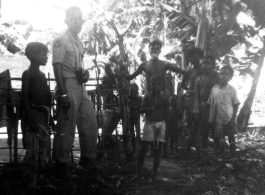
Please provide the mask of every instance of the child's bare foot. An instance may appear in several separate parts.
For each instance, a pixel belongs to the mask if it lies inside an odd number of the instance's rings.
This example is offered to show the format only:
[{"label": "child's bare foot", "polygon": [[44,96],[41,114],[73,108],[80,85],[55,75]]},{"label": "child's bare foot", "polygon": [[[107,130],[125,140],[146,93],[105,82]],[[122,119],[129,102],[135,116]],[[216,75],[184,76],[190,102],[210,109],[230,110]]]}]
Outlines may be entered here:
[{"label": "child's bare foot", "polygon": [[152,182],[161,183],[163,182],[162,178],[160,178],[156,175],[153,175],[151,179]]},{"label": "child's bare foot", "polygon": [[143,178],[141,176],[137,175],[135,176],[131,179],[132,182],[136,182],[141,180]]}]

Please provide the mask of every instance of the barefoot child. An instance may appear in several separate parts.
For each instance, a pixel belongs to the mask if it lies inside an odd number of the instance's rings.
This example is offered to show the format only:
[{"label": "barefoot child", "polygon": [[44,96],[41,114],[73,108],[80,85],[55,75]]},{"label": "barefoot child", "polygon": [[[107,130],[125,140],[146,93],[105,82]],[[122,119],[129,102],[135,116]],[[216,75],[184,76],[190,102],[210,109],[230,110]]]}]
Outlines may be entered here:
[{"label": "barefoot child", "polygon": [[159,75],[154,75],[150,80],[151,89],[151,93],[144,96],[140,111],[141,113],[145,113],[146,117],[145,124],[143,129],[142,142],[141,148],[139,153],[137,169],[137,175],[131,181],[136,181],[141,179],[141,173],[144,161],[145,156],[147,151],[148,145],[151,145],[154,141],[154,163],[153,172],[151,180],[157,182],[162,181],[158,178],[157,173],[160,162],[161,154],[161,148],[165,140],[166,123],[165,122],[167,116],[169,105],[169,103],[167,99],[161,95],[162,87],[161,89],[162,83],[162,79]]},{"label": "barefoot child", "polygon": [[202,66],[204,73],[196,79],[194,93],[194,102],[193,111],[195,118],[196,122],[193,124],[198,126],[194,128],[197,130],[196,135],[196,148],[197,154],[198,159],[203,158],[203,150],[207,149],[208,140],[209,134],[208,125],[207,125],[209,118],[209,104],[207,104],[207,101],[209,97],[212,88],[217,84],[218,84],[218,73],[214,70],[215,68],[215,59],[213,56],[207,55],[209,56],[204,56],[202,62]]},{"label": "barefoot child", "polygon": [[[141,95],[140,97],[139,94],[139,89],[137,85],[137,84],[134,83],[130,88],[128,100],[129,112],[129,127],[131,135],[132,140],[132,144],[134,153],[135,155],[136,147],[136,141],[137,140],[139,144],[141,144],[140,131],[140,109],[142,101]],[[135,139],[134,126],[136,131],[136,139],[135,141]]]},{"label": "barefoot child", "polygon": [[234,70],[229,66],[223,66],[220,72],[219,81],[219,85],[215,85],[212,89],[209,97],[208,102],[210,105],[210,110],[209,123],[214,126],[214,133],[215,151],[221,150],[222,153],[223,148],[220,144],[220,140],[223,140],[224,136],[228,136],[230,146],[230,150],[233,151],[235,150],[235,140],[234,136],[237,132],[235,125],[235,120],[238,109],[240,102],[238,99],[236,89],[227,83],[231,80],[233,76]]},{"label": "barefoot child", "polygon": [[24,174],[24,179],[27,183],[29,187],[35,189],[37,184],[37,172],[39,169],[39,164],[44,164],[48,160],[50,149],[48,126],[49,118],[49,110],[51,103],[51,96],[49,87],[47,84],[47,80],[44,74],[39,70],[39,66],[43,65],[44,66],[46,65],[48,57],[47,58],[48,48],[44,44],[37,42],[32,42],[27,45],[25,50],[25,54],[30,61],[30,65],[28,69],[23,72],[22,77],[22,101],[23,105],[22,122],[22,126],[23,136],[25,140],[26,154],[24,161],[25,165]]},{"label": "barefoot child", "polygon": [[177,102],[178,100],[176,95],[172,95],[171,97],[170,95],[169,101],[170,105],[168,113],[168,123],[166,134],[165,136],[166,142],[165,142],[163,147],[164,151],[163,156],[164,158],[168,158],[168,154],[167,150],[169,142],[170,142],[170,151],[171,149],[170,155],[173,155],[174,153],[174,144],[175,146],[175,151],[177,154],[178,146],[178,122],[179,120],[177,108]]}]

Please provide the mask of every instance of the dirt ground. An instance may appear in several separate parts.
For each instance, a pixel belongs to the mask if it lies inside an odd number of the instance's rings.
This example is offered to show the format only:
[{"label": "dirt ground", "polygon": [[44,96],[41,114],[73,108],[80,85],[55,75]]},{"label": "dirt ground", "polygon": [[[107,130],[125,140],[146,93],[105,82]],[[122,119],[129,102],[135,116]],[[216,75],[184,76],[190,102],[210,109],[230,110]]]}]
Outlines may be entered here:
[{"label": "dirt ground", "polygon": [[77,165],[79,155],[75,155],[75,162],[70,167],[71,172],[77,175],[73,180],[58,180],[54,175],[54,164],[46,164],[39,172],[39,178],[38,189],[34,191],[27,189],[23,180],[23,163],[16,163],[0,165],[0,186],[1,194],[5,195],[22,194],[47,194],[51,195],[56,194],[93,194],[144,195],[198,195],[196,194],[205,195],[260,195],[265,194],[265,150],[263,129],[259,128],[237,137],[237,151],[232,153],[229,151],[227,146],[224,154],[217,156],[213,151],[211,141],[203,162],[194,161],[196,158],[196,153],[194,147],[189,153],[182,148],[175,155],[171,155],[167,158],[162,158],[159,170],[159,175],[163,181],[162,183],[150,182],[153,164],[153,158],[147,156],[145,160],[143,174],[144,178],[140,181],[132,183],[130,180],[136,172],[136,158],[130,163],[125,164],[124,155],[109,154],[97,165],[101,172],[88,172]]}]

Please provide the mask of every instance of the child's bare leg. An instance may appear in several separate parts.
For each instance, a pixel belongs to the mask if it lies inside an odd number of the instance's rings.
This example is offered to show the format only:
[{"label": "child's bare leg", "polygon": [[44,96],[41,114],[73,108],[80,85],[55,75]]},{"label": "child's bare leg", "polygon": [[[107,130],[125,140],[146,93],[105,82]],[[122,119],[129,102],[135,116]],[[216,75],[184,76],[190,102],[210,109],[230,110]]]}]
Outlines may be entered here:
[{"label": "child's bare leg", "polygon": [[236,151],[235,139],[234,135],[230,135],[229,137],[228,135],[228,138],[230,146],[230,151]]},{"label": "child's bare leg", "polygon": [[130,120],[129,123],[129,128],[131,136],[132,145],[133,149],[134,154],[135,153],[136,147],[135,137],[134,130],[134,124],[133,120]]},{"label": "child's bare leg", "polygon": [[141,174],[144,161],[144,160],[147,150],[149,144],[150,143],[146,141],[142,141],[141,150],[140,148],[139,154],[137,166],[137,172],[136,176],[132,178],[132,181],[137,181],[141,179]]},{"label": "child's bare leg", "polygon": [[138,142],[140,146],[141,144],[140,130],[140,117],[139,120],[138,119],[135,125],[136,133],[136,139]]},{"label": "child's bare leg", "polygon": [[152,178],[152,181],[158,182],[162,182],[161,181],[157,176],[157,172],[160,164],[161,152],[161,148],[163,143],[161,142],[159,142],[158,146],[156,142],[155,144],[154,151],[154,166]]},{"label": "child's bare leg", "polygon": [[171,150],[170,154],[173,155],[174,142],[175,134],[174,136],[174,132],[172,129],[172,133],[170,137],[170,150]]},{"label": "child's bare leg", "polygon": [[168,157],[167,153],[168,155],[167,149],[168,149],[167,145],[168,147],[168,140],[167,138],[165,143],[163,143],[163,157],[167,158]]},{"label": "child's bare leg", "polygon": [[178,151],[179,137],[179,128],[177,123],[175,130],[174,135],[175,133],[174,137],[176,137],[174,139],[175,150],[176,154]]},{"label": "child's bare leg", "polygon": [[203,126],[202,124],[202,129],[203,127],[202,132],[202,147],[203,149],[207,149],[208,144],[208,140],[209,134],[208,126],[204,124]]},{"label": "child's bare leg", "polygon": [[150,143],[150,153],[149,157],[153,157],[154,155],[154,147],[153,143],[154,142]]}]

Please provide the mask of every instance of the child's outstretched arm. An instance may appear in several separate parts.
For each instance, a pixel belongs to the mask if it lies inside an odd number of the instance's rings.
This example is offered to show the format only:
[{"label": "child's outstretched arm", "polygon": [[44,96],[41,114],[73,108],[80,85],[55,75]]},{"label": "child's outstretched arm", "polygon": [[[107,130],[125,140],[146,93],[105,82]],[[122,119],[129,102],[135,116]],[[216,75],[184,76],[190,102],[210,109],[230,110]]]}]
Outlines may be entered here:
[{"label": "child's outstretched arm", "polygon": [[30,104],[28,98],[29,89],[30,81],[30,73],[28,71],[24,71],[22,77],[22,100],[23,104],[26,114],[27,117],[30,124],[30,130],[34,132],[38,132],[38,125],[35,118],[33,113],[31,112],[30,108]]},{"label": "child's outstretched arm", "polygon": [[134,73],[130,75],[126,75],[125,77],[127,80],[131,80],[138,76],[138,75],[142,73],[143,69],[143,64],[141,64]]}]

